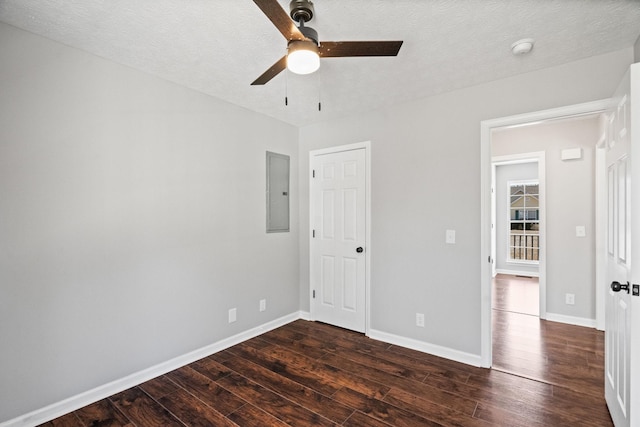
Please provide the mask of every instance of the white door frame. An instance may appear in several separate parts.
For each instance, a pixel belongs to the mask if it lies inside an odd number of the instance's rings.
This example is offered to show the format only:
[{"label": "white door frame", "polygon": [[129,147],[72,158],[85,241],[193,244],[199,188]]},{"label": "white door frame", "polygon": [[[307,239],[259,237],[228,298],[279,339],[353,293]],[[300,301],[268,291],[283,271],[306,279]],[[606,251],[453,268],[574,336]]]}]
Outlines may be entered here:
[{"label": "white door frame", "polygon": [[[310,168],[314,164],[313,160],[315,156],[361,149],[365,150],[365,211],[365,237],[366,238],[365,249],[365,335],[369,336],[371,311],[371,294],[370,289],[371,267],[371,254],[372,250],[371,237],[371,141],[365,141],[364,142],[349,144],[314,150],[309,152],[309,162]],[[309,205],[309,222],[310,228],[308,232],[310,237],[309,244],[309,262],[312,262],[311,255],[312,233],[314,217],[314,198],[310,196]],[[309,270],[309,303],[311,320],[316,321],[314,311],[311,269]],[[309,193],[311,196],[313,182],[311,175],[309,178]]]},{"label": "white door frame", "polygon": [[[610,100],[607,99],[580,104],[535,112],[482,121],[481,128],[481,253],[481,366],[489,368],[492,364],[491,289],[491,164],[491,133],[493,129],[506,126],[514,126],[574,116],[604,112],[610,105]],[[603,298],[603,290],[597,287],[603,284],[596,284],[596,307],[598,303],[598,298]]]},{"label": "white door frame", "polygon": [[595,305],[596,319],[596,330],[605,331],[605,300],[606,290],[598,288],[597,284],[602,283],[607,287],[606,274],[606,261],[607,253],[606,245],[607,219],[608,215],[607,210],[608,203],[607,196],[607,176],[606,153],[606,130],[601,136],[595,147],[594,167],[595,179],[595,195],[594,199],[595,207],[595,240],[596,262],[595,269],[596,291]]},{"label": "white door frame", "polygon": [[[537,163],[538,170],[539,194],[539,262],[538,266],[539,300],[539,319],[546,319],[546,212],[546,177],[545,152],[531,152],[529,153],[515,154],[493,157],[491,166],[492,174],[492,180],[495,179],[496,167],[498,166],[529,163]],[[491,228],[492,254],[493,260],[492,267],[492,277],[496,262],[496,227]],[[493,201],[491,222],[496,225],[495,199]]]}]

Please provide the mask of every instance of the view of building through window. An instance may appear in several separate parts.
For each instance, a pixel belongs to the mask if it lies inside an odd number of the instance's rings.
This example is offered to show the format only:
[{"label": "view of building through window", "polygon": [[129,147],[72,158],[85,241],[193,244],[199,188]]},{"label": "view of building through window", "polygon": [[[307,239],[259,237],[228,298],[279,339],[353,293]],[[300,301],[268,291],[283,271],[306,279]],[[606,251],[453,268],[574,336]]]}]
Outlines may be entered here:
[{"label": "view of building through window", "polygon": [[509,222],[509,261],[522,261],[539,262],[539,186],[538,181],[527,181],[525,182],[509,182],[509,207],[510,211]]}]

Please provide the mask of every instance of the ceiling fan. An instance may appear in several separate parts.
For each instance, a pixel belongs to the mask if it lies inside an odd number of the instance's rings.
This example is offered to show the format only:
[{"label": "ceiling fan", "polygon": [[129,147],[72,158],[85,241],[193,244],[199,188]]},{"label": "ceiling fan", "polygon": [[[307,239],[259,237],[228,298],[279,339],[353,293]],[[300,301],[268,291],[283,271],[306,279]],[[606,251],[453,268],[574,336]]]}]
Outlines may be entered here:
[{"label": "ceiling fan", "polygon": [[318,70],[320,63],[320,58],[335,57],[385,56],[397,56],[403,41],[319,41],[318,34],[313,28],[304,25],[314,17],[314,8],[311,0],[290,0],[290,15],[279,5],[277,0],[253,0],[288,41],[287,54],[281,58],[250,85],[264,85],[286,68],[297,74],[308,74]]}]

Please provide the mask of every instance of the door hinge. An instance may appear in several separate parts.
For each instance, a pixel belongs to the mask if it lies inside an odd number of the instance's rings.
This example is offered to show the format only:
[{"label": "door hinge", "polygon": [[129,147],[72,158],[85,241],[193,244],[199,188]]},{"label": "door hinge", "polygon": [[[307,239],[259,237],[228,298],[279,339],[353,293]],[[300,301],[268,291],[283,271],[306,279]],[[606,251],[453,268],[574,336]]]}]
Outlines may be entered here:
[{"label": "door hinge", "polygon": [[488,259],[488,263],[492,263],[491,256],[489,256]]},{"label": "door hinge", "polygon": [[314,291],[313,289],[312,294],[313,299],[315,299],[316,295],[315,289]]},{"label": "door hinge", "polygon": [[315,170],[312,170],[312,178],[315,178]]},{"label": "door hinge", "polygon": [[315,230],[312,230],[312,238],[315,238]]}]

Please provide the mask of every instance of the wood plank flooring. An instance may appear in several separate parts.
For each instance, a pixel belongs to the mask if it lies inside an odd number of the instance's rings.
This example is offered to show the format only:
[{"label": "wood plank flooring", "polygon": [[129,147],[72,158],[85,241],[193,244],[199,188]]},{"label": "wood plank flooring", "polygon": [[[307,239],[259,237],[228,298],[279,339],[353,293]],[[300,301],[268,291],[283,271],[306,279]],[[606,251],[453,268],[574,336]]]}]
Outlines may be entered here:
[{"label": "wood plank flooring", "polygon": [[604,333],[591,328],[577,327],[559,323],[540,320],[538,314],[537,278],[528,278],[499,274],[493,281],[493,368],[598,397],[603,396],[604,370]]},{"label": "wood plank flooring", "polygon": [[[601,369],[601,336],[581,332],[582,328],[559,324],[539,327],[541,336],[549,336],[539,345],[548,347],[548,355],[538,370],[552,372],[549,381],[537,381],[504,372],[473,367],[404,348],[369,339],[363,335],[324,324],[299,320],[49,422],[43,426],[348,426],[356,427],[421,426],[612,426],[604,401],[601,380],[596,380],[595,369]],[[530,342],[518,342],[514,349],[525,359]],[[577,359],[585,359],[585,366],[574,366]],[[511,340],[512,334],[507,334],[505,340]],[[519,328],[510,323],[509,329]]]},{"label": "wood plank flooring", "polygon": [[497,310],[506,311],[537,316],[539,316],[539,282],[537,277],[528,277],[502,274],[498,274],[492,281],[492,309]]}]

